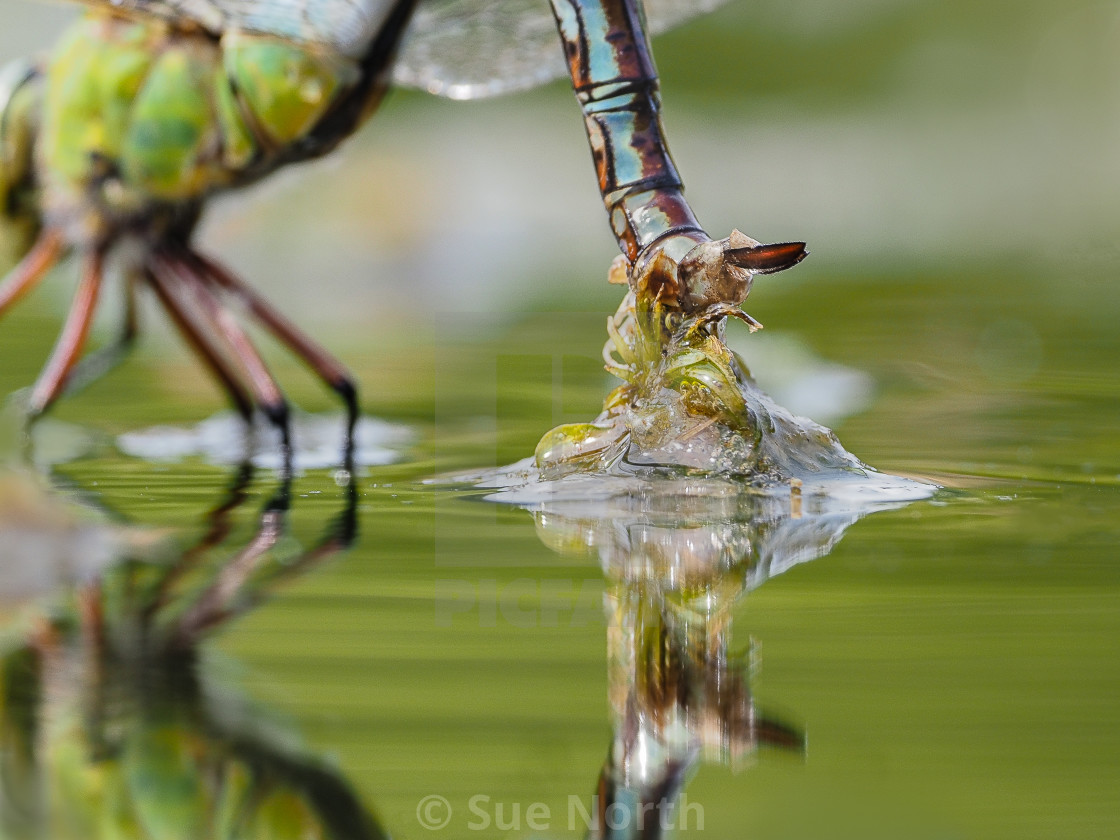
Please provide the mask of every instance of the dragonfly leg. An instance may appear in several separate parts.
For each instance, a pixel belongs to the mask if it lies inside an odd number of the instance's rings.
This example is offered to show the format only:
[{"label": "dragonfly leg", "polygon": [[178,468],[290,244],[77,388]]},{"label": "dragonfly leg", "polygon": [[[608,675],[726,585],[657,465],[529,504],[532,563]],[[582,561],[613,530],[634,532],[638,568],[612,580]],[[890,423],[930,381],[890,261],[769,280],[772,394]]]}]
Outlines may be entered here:
[{"label": "dragonfly leg", "polygon": [[138,334],[138,324],[135,293],[136,278],[131,276],[125,279],[124,298],[124,313],[121,331],[111,344],[99,349],[78,362],[68,379],[65,388],[65,393],[71,396],[106,374],[122,362],[134,345]]},{"label": "dragonfly leg", "polygon": [[236,359],[244,369],[254,401],[272,424],[280,431],[285,452],[290,453],[289,411],[287,403],[279,387],[253,343],[229,310],[218,299],[196,269],[177,252],[162,250],[152,256],[150,260],[155,273],[164,275],[164,282],[174,279],[187,288],[195,305],[191,308],[226,342]]},{"label": "dragonfly leg", "polygon": [[242,280],[219,263],[195,252],[190,255],[201,268],[200,273],[221,289],[237,298],[256,319],[281,342],[302,359],[327,386],[338,394],[346,406],[348,436],[352,438],[359,411],[356,385],[349,371],[329,352],[297,327],[262,296]]},{"label": "dragonfly leg", "polygon": [[167,278],[150,266],[145,277],[184,339],[202,360],[230,397],[237,411],[247,423],[252,421],[253,403],[251,397],[216,345],[203,328],[192,320],[190,307],[176,296],[177,286],[173,278]]},{"label": "dragonfly leg", "polygon": [[29,405],[29,416],[33,419],[43,413],[61,393],[86,341],[102,285],[103,271],[103,252],[96,248],[86,257],[75,298],[55,347],[42,373],[32,390]]},{"label": "dragonfly leg", "polygon": [[31,249],[0,285],[0,317],[25,294],[29,293],[64,254],[64,242],[61,233],[52,229],[46,229]]},{"label": "dragonfly leg", "polygon": [[748,293],[755,263],[762,263],[772,272],[795,264],[806,254],[803,243],[767,247],[739,233],[715,242],[705,233],[683,195],[683,185],[668,149],[660,116],[659,83],[645,27],[640,0],[551,0],[566,55],[575,92],[582,110],[601,192],[615,237],[626,260],[631,285],[651,281],[675,296],[684,309],[698,309],[716,302],[741,303]]}]

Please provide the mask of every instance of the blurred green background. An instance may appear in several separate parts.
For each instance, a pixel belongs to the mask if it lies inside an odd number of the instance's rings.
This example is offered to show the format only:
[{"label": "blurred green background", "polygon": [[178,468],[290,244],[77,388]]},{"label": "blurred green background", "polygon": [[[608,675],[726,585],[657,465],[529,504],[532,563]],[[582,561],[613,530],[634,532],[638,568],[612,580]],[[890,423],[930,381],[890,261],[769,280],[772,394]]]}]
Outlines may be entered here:
[{"label": "blurred green background", "polygon": [[[927,476],[964,492],[860,522],[833,554],[770,582],[741,609],[736,635],[763,643],[760,698],[810,730],[807,762],[766,755],[746,774],[705,768],[688,793],[706,806],[706,831],[721,837],[1101,838],[1120,831],[1119,503],[1120,253],[1120,6],[1099,2],[876,0],[738,0],[655,41],[669,139],[695,210],[714,236],[738,227],[761,241],[807,240],[813,256],[791,273],[759,279],[747,308],[768,327],[759,336],[731,335],[762,383],[778,393],[828,364],[861,374],[860,394],[827,417],[849,449],[879,468]],[[439,792],[460,808],[474,792],[524,804],[543,799],[561,814],[568,795],[589,793],[606,747],[602,626],[486,627],[471,613],[449,629],[433,623],[433,592],[442,580],[601,580],[593,564],[557,558],[541,545],[526,513],[439,499],[413,483],[435,472],[507,462],[526,455],[551,424],[593,416],[609,384],[596,359],[619,292],[604,282],[613,249],[573,95],[562,82],[527,94],[463,105],[401,91],[338,154],[214,203],[201,240],[336,349],[360,377],[367,412],[407,423],[418,435],[404,462],[363,476],[359,547],[238,626],[221,647],[244,662],[252,688],[298,721],[314,745],[332,754],[400,837],[431,836],[414,821],[418,799]],[[223,405],[203,373],[162,327],[149,329],[129,364],[54,412],[101,442],[57,472],[140,522],[189,530],[229,476],[196,461],[160,466],[123,458],[104,444],[121,430],[204,419]],[[48,351],[74,281],[63,269],[0,327],[0,393],[30,384]],[[0,0],[0,59],[45,49],[71,9]],[[314,524],[337,509],[329,475],[303,476],[295,512]],[[269,354],[288,392],[310,410],[333,404],[282,352]],[[439,836],[473,836],[460,821]]]},{"label": "blurred green background", "polygon": [[[953,273],[996,260],[1030,260],[1040,282],[1074,263],[1109,260],[1118,198],[1115,148],[1119,83],[1116,8],[1100,2],[923,2],[919,0],[766,0],[731,4],[657,40],[669,139],[698,213],[715,234],[737,225],[761,240],[804,238],[814,250],[812,262],[771,284],[816,287],[840,271],[912,265]],[[286,173],[246,195],[231,197],[211,214],[204,239],[252,277],[296,302],[315,302],[306,315],[328,322],[407,318],[410,305],[488,311],[544,303],[580,308],[586,300],[610,300],[601,278],[613,247],[598,203],[576,104],[562,81],[535,92],[482,103],[451,103],[411,93],[397,94],[357,137],[329,160]],[[69,7],[3,0],[0,60],[48,49]],[[1031,295],[1034,281],[1026,276],[1020,294]]]},{"label": "blurred green background", "polygon": [[[738,227],[762,241],[806,239],[813,257],[794,272],[759,281],[748,308],[775,333],[794,334],[817,355],[904,378],[922,389],[946,385],[1008,396],[1033,380],[1075,372],[1079,387],[1092,387],[1086,370],[1111,369],[1112,314],[1120,310],[1113,271],[1120,178],[1114,150],[1120,129],[1117,9],[1107,3],[1047,2],[983,3],[792,0],[788,2],[734,2],[659,39],[655,47],[663,82],[666,127],[693,206],[714,236]],[[284,172],[251,190],[217,200],[203,225],[202,242],[330,342],[362,372],[372,406],[391,411],[396,397],[381,354],[426,353],[443,338],[494,334],[532,311],[563,312],[596,328],[618,297],[603,279],[614,248],[596,189],[576,104],[563,81],[533,92],[477,103],[452,103],[409,92],[396,93],[360,134],[329,159]],[[0,59],[46,50],[71,7],[1,0]],[[53,320],[64,310],[70,285],[57,280],[4,326],[9,335],[34,313]],[[30,381],[43,352],[15,341],[13,384]],[[890,349],[851,328],[854,310],[869,315],[881,308],[890,314],[868,320],[891,334]],[[139,350],[172,363],[180,355],[153,330]],[[913,458],[923,438],[904,428],[902,459]],[[524,353],[552,352],[546,345],[523,344]],[[878,426],[889,437],[897,425]]]}]

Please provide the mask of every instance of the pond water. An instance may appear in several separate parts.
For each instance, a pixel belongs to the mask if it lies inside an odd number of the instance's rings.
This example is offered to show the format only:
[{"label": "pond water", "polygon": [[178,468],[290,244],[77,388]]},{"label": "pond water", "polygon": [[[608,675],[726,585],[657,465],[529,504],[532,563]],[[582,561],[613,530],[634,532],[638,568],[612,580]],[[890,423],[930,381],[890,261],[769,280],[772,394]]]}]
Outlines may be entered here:
[{"label": "pond water", "polygon": [[[338,837],[582,837],[596,792],[629,802],[684,786],[685,803],[670,816],[681,836],[796,838],[1096,838],[1120,835],[1120,412],[1115,140],[1120,113],[1111,13],[1098,4],[1034,4],[1013,18],[968,4],[856,3],[846,16],[805,3],[761,3],[757,26],[733,8],[665,42],[666,101],[689,100],[668,128],[703,219],[769,239],[806,237],[814,255],[787,276],[760,279],[747,307],[768,329],[730,339],[777,400],[832,426],[848,449],[880,470],[941,485],[932,497],[877,509],[676,498],[527,510],[428,479],[496,467],[526,457],[549,427],[594,417],[610,384],[599,355],[616,292],[602,281],[611,251],[570,95],[560,90],[462,114],[407,98],[389,105],[384,131],[301,183],[265,189],[249,206],[221,207],[205,232],[208,245],[271,290],[355,369],[371,421],[365,462],[348,487],[329,456],[332,401],[279,350],[268,353],[277,376],[326,440],[286,488],[266,460],[252,468],[200,441],[225,405],[204,375],[151,316],[148,341],[118,370],[60,405],[22,448],[4,416],[13,454],[0,474],[0,591],[5,659],[0,706],[0,836],[211,837],[311,837],[326,812]],[[0,329],[0,395],[28,386],[51,348],[68,286],[62,270]],[[741,35],[763,60],[782,47],[799,59],[738,101]],[[699,42],[728,57],[721,84],[684,59]],[[122,653],[99,660],[94,626]],[[35,807],[52,811],[50,831],[34,834]],[[100,613],[89,593],[100,574],[107,594]],[[473,156],[445,138],[452,124]]]},{"label": "pond water", "polygon": [[[743,668],[731,668],[759,711],[807,739],[804,751],[710,739],[686,793],[692,827],[721,836],[1100,836],[1117,827],[1119,572],[1116,561],[1120,464],[1114,439],[1117,335],[1106,313],[1063,310],[1060,281],[1021,298],[1023,272],[971,276],[923,275],[839,279],[813,292],[768,290],[768,320],[797,327],[875,384],[869,404],[837,426],[846,445],[878,467],[938,482],[945,488],[930,499],[871,513],[802,521],[735,506],[621,512],[591,505],[571,513],[533,513],[425,482],[430,476],[503,463],[530,452],[539,434],[557,420],[591,416],[607,384],[586,350],[602,341],[601,316],[533,314],[472,340],[444,341],[401,358],[385,347],[360,363],[365,381],[392,376],[392,393],[367,388],[367,402],[409,433],[386,438],[398,461],[361,469],[355,483],[355,537],[349,552],[318,548],[338,537],[349,502],[333,468],[308,468],[291,485],[288,532],[260,561],[258,592],[268,598],[220,627],[200,645],[202,681],[237,683],[289,743],[298,731],[304,757],[332,768],[396,837],[428,836],[419,819],[438,819],[440,802],[417,811],[426,796],[445,796],[452,813],[440,836],[500,836],[579,836],[619,714],[619,638],[618,604],[643,585],[621,574],[610,534],[622,529],[635,556],[650,549],[634,536],[643,529],[668,557],[676,539],[716,545],[721,558],[688,593],[715,591],[717,626],[698,631]],[[78,519],[93,531],[72,539],[68,564],[82,564],[98,529],[139,526],[158,533],[143,540],[129,529],[113,538],[160,568],[204,539],[214,546],[193,556],[211,573],[258,539],[279,479],[198,455],[160,462],[121,455],[119,433],[158,419],[204,417],[221,408],[217,395],[179,382],[196,376],[184,359],[141,357],[65,405],[38,432],[52,499],[86,506]],[[27,347],[27,371],[5,368],[2,387],[13,390],[29,377],[45,322],[27,313],[12,318],[4,339]],[[28,615],[66,597],[48,590],[29,606],[33,585],[10,604],[9,643],[14,646],[38,625]],[[325,408],[327,401],[278,358],[279,373],[307,403]],[[176,590],[180,599],[198,596],[197,582]],[[42,513],[43,533],[63,527]]]}]

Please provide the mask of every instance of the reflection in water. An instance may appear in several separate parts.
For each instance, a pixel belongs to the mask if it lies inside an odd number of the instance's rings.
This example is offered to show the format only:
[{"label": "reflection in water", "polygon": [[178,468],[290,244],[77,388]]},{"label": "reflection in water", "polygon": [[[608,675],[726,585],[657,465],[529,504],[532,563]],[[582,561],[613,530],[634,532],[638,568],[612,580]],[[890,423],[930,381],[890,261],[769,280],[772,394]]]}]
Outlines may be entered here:
[{"label": "reflection in water", "polygon": [[741,767],[761,745],[802,751],[803,733],[757,711],[750,692],[750,655],[731,652],[733,612],[747,592],[794,565],[826,555],[841,538],[847,527],[868,513],[891,506],[844,503],[823,498],[804,499],[795,491],[784,497],[751,493],[728,483],[708,481],[669,481],[635,485],[635,492],[592,501],[571,496],[536,503],[534,513],[540,538],[558,553],[596,555],[607,577],[609,696],[614,734],[591,807],[593,838],[660,837],[670,828],[688,824],[689,814],[679,806],[689,774],[704,760]]},{"label": "reflection in water", "polygon": [[281,544],[291,488],[286,480],[263,509],[251,538],[230,555],[217,550],[232,530],[231,515],[247,498],[253,468],[240,469],[225,498],[210,514],[207,532],[197,543],[163,563],[126,558],[100,576],[71,590],[53,609],[39,613],[25,636],[0,659],[0,836],[18,838],[378,838],[386,836],[344,779],[299,744],[295,733],[217,678],[202,643],[234,618],[259,604],[275,587],[347,547],[354,540],[356,495],[349,486],[343,508],[316,546],[285,553]]}]

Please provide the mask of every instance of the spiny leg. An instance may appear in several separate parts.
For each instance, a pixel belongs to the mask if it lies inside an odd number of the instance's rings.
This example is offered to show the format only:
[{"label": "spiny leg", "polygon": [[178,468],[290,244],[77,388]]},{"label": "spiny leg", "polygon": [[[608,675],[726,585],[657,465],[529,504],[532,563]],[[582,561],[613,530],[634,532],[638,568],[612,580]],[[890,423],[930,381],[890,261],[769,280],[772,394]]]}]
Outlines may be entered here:
[{"label": "spiny leg", "polygon": [[254,317],[282,343],[289,348],[307,364],[325,384],[339,395],[346,405],[348,438],[352,438],[359,411],[356,386],[350,372],[321,345],[304,333],[262,296],[219,263],[195,251],[188,256],[202,268],[203,276],[239,299]]},{"label": "spiny leg", "polygon": [[32,391],[29,406],[29,414],[32,419],[42,414],[61,393],[69,374],[78,358],[88,335],[101,287],[103,274],[103,251],[94,249],[86,257],[75,298],[52,354]]},{"label": "spiny leg", "polygon": [[184,339],[200,358],[224,388],[241,417],[248,423],[252,422],[253,406],[252,399],[220,351],[206,333],[195,324],[188,313],[188,307],[175,297],[175,278],[166,278],[153,267],[144,275]]},{"label": "spiny leg", "polygon": [[198,306],[197,312],[228,344],[248,376],[249,386],[257,405],[265,415],[280,431],[285,452],[290,453],[289,411],[287,403],[265,363],[247,335],[230,312],[218,299],[193,267],[178,256],[164,251],[153,255],[152,262],[161,271],[174,277],[188,288]]},{"label": "spiny leg", "polygon": [[31,291],[61,257],[64,249],[64,241],[60,232],[48,228],[42,234],[31,249],[0,285],[0,316],[23,296]]}]

